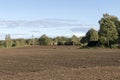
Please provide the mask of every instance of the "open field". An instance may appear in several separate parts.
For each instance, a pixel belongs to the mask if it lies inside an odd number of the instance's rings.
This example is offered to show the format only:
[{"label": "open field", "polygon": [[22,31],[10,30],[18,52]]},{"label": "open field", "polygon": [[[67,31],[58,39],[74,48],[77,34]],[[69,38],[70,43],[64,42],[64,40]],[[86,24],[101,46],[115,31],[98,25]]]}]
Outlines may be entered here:
[{"label": "open field", "polygon": [[74,47],[70,46],[64,47],[66,46],[50,46],[52,47],[46,46],[42,46],[38,47],[26,47],[22,48],[6,49],[0,49],[0,80],[120,80],[120,50],[118,49],[79,49],[79,47]]}]

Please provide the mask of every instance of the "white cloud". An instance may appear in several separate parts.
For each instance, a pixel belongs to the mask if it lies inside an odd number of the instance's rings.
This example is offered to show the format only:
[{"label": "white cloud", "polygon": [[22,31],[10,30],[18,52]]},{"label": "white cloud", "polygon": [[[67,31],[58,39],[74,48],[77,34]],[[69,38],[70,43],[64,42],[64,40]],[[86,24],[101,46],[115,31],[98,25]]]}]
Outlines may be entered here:
[{"label": "white cloud", "polygon": [[80,32],[82,33],[74,33],[72,34],[78,36],[76,37],[84,36],[86,34],[84,33]]},{"label": "white cloud", "polygon": [[33,30],[29,32],[33,33],[41,33],[41,31],[37,30]]},{"label": "white cloud", "polygon": [[85,27],[96,26],[92,24],[79,24],[81,23],[77,20],[73,20],[59,19],[44,19],[42,20],[36,20],[32,21],[22,20],[15,20],[17,21],[11,20],[0,20],[0,26],[6,26],[7,28],[10,27],[39,27],[43,28],[50,27],[76,27],[80,26],[84,27],[85,25]]},{"label": "white cloud", "polygon": [[[98,29],[96,26],[97,25],[91,24],[80,24],[79,20],[74,20],[58,19],[44,19],[42,20],[36,20],[32,21],[22,20],[15,20],[17,21],[9,20],[0,20],[0,28],[1,28],[0,32],[4,32],[6,34],[13,34],[12,37],[14,38],[21,37],[25,38],[29,36],[30,37],[32,35],[36,36],[34,37],[38,36],[37,37],[43,34],[48,34],[48,36],[52,37],[61,36],[65,36],[69,37],[73,35],[80,36],[86,35],[85,34],[88,30],[89,29],[91,28]],[[24,34],[28,34],[29,35],[24,35]]]}]

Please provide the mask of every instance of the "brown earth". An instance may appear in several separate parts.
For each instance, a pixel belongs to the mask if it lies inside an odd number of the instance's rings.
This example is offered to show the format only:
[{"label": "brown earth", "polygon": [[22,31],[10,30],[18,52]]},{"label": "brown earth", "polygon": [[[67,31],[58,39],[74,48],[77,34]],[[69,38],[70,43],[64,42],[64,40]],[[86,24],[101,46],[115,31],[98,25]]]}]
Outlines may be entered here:
[{"label": "brown earth", "polygon": [[79,49],[79,46],[38,46],[34,47],[27,47],[8,49],[0,49],[0,80],[120,80],[120,50],[118,49]]}]

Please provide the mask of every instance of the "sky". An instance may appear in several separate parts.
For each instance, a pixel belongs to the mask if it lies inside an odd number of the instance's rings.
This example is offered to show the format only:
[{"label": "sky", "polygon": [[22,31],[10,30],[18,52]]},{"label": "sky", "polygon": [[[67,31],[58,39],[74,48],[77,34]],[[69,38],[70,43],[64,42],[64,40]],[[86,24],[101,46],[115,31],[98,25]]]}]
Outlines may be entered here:
[{"label": "sky", "polygon": [[0,39],[4,39],[6,34],[10,34],[11,36],[11,38],[31,38],[32,36],[40,38],[39,37],[43,34],[45,34],[51,37],[62,36],[70,37],[73,35],[80,36],[84,36],[87,31],[91,28],[93,28],[97,30],[99,30],[99,26],[98,22],[102,17],[103,14],[106,13],[117,16],[119,19],[120,17],[120,2],[119,0],[113,1],[115,0],[0,0]]}]

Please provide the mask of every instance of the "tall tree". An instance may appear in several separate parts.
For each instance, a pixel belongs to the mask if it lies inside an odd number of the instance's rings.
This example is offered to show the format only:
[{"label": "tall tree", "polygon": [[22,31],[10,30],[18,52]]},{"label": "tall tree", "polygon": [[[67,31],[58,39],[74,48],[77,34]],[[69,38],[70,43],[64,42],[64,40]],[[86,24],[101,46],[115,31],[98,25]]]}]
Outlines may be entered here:
[{"label": "tall tree", "polygon": [[99,36],[100,43],[107,46],[107,47],[111,47],[112,42],[113,42],[118,39],[118,33],[115,25],[113,21],[111,21],[111,20],[108,16],[107,14],[102,16],[104,17],[102,18],[101,19],[99,22],[100,25]]},{"label": "tall tree", "polygon": [[104,17],[106,17],[110,19],[115,25],[117,30],[119,39],[118,41],[120,44],[120,19],[119,21],[118,17],[111,15],[110,15],[106,13],[105,15],[104,13]]},{"label": "tall tree", "polygon": [[11,34],[7,34],[5,37],[5,47],[8,48],[12,47],[13,42],[12,41],[10,35]]}]

